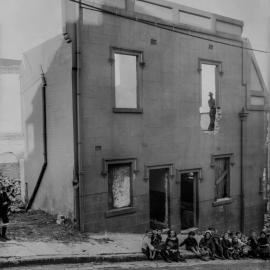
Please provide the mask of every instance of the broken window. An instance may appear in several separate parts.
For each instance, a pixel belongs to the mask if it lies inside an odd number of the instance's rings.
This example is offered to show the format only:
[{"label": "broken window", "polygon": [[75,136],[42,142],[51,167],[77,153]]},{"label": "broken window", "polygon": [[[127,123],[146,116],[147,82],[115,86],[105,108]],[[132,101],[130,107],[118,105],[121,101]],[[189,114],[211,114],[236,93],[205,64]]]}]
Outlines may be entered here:
[{"label": "broken window", "polygon": [[216,80],[216,70],[217,66],[213,64],[201,64],[201,105],[200,109],[201,121],[201,129],[207,131],[214,131],[215,129],[215,124],[217,108],[216,99],[216,95],[217,91],[216,86],[217,85]]},{"label": "broken window", "polygon": [[108,166],[108,170],[109,192],[109,208],[112,209],[117,209],[131,206],[131,167],[132,167],[130,163],[126,163],[128,164],[109,164]]},{"label": "broken window", "polygon": [[216,194],[216,200],[227,198],[231,197],[230,196],[230,157],[223,157],[221,158],[215,158],[215,174]]},{"label": "broken window", "polygon": [[136,109],[138,104],[137,99],[137,55],[129,55],[125,54],[115,53],[114,56],[114,67],[115,73],[114,71],[115,79],[115,108],[127,108]]}]

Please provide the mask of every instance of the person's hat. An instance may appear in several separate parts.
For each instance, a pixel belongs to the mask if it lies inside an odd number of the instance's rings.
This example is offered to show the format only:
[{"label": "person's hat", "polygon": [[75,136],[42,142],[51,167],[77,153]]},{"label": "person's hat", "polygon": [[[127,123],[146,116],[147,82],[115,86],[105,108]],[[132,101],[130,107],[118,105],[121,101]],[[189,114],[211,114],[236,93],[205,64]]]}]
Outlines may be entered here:
[{"label": "person's hat", "polygon": [[213,96],[214,94],[211,92],[209,92],[209,96]]}]

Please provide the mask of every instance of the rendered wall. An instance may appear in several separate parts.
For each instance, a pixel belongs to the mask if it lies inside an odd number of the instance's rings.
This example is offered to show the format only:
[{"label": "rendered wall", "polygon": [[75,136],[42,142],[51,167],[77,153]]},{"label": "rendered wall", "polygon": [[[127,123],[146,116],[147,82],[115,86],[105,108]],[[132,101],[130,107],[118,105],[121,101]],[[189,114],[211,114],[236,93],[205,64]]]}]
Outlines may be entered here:
[{"label": "rendered wall", "polygon": [[[83,229],[90,231],[142,231],[149,226],[149,182],[144,180],[144,165],[159,165],[171,163],[175,166],[174,177],[171,181],[170,199],[171,221],[172,228],[180,229],[180,187],[176,171],[202,167],[203,178],[199,183],[199,227],[204,230],[210,224],[221,230],[226,229],[238,230],[240,225],[240,126],[239,113],[246,104],[246,88],[242,85],[243,61],[241,48],[237,48],[178,34],[143,24],[86,10],[84,10],[81,37],[81,57],[82,143],[83,172],[82,180]],[[143,70],[143,114],[118,114],[112,112],[114,96],[112,85],[112,66],[110,62],[110,46],[143,51],[146,65]],[[246,139],[245,160],[257,161],[251,164],[245,163],[245,177],[247,209],[247,228],[260,228],[262,221],[262,212],[263,204],[262,197],[259,193],[259,177],[262,172],[262,165],[265,161],[263,148],[265,130],[263,112],[250,111],[246,128],[249,134]],[[133,189],[135,213],[106,218],[105,213],[108,209],[108,178],[101,175],[103,158],[128,158],[137,157],[138,171],[133,182]],[[220,79],[221,103],[222,116],[219,133],[215,135],[203,133],[200,128],[200,74],[198,70],[198,58],[222,62],[223,74]],[[210,166],[212,154],[226,154],[233,153],[235,163],[231,168],[231,204],[214,207],[215,185],[214,171]],[[211,36],[212,39],[228,42],[240,46],[240,42],[234,42]],[[151,44],[150,39],[158,40],[156,45]],[[204,37],[210,37],[200,33]]]},{"label": "rendered wall", "polygon": [[22,82],[23,112],[26,154],[25,157],[25,181],[28,185],[28,190],[29,198],[31,196],[43,163],[42,96],[41,66],[44,72],[47,84],[46,88],[47,110],[47,132],[48,154],[48,165],[43,179],[33,205],[34,209],[42,209],[54,214],[59,213],[72,217],[73,213],[73,188],[72,184],[74,159],[73,150],[72,83],[71,81],[72,61],[71,45],[65,42],[61,34],[24,54],[24,59],[22,67]]}]

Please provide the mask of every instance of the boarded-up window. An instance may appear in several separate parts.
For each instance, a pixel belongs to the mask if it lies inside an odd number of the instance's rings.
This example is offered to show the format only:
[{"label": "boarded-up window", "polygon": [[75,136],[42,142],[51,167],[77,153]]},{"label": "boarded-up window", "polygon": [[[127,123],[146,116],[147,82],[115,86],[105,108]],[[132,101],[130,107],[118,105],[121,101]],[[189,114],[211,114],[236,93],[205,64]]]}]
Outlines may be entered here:
[{"label": "boarded-up window", "polygon": [[228,157],[223,157],[221,158],[216,158],[215,161],[215,175],[216,193],[216,200],[230,197],[230,158]]},{"label": "boarded-up window", "polygon": [[133,109],[137,108],[138,103],[137,100],[137,56],[133,55],[129,55],[117,53],[114,54],[114,64],[115,86],[115,108],[129,108]]},{"label": "boarded-up window", "polygon": [[109,208],[112,209],[117,209],[131,206],[131,164],[120,164],[122,165],[115,164],[111,164],[109,165],[108,165],[109,197]]}]

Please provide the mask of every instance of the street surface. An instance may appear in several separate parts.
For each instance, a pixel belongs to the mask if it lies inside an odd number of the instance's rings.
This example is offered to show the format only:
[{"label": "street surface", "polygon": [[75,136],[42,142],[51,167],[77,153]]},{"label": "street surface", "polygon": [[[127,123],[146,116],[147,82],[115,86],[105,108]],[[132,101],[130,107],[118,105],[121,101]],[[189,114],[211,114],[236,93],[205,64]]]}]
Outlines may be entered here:
[{"label": "street surface", "polygon": [[78,269],[83,270],[98,270],[102,269],[109,270],[126,270],[130,269],[143,270],[149,270],[158,269],[165,270],[169,269],[174,270],[178,269],[181,270],[238,270],[242,269],[247,270],[270,270],[270,261],[252,260],[228,261],[218,261],[204,262],[197,260],[190,260],[186,263],[166,263],[161,261],[155,262],[146,262],[148,261],[140,262],[114,263],[94,264],[93,263],[87,264],[76,264],[54,265],[17,267],[11,268],[5,268],[2,270],[61,270],[74,270]]}]

